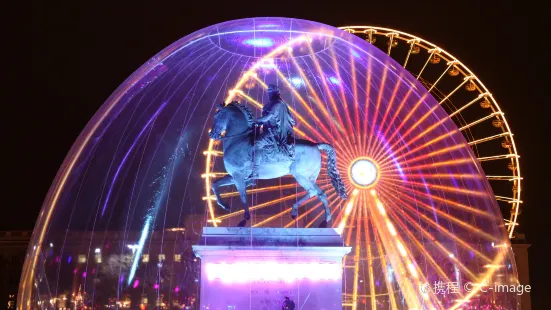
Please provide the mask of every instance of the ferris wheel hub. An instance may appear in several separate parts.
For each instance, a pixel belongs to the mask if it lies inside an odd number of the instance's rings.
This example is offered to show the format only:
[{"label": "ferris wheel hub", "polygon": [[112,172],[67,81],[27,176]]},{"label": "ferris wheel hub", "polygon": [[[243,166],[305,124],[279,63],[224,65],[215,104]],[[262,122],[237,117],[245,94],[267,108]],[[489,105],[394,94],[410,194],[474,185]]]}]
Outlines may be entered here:
[{"label": "ferris wheel hub", "polygon": [[376,184],[379,178],[379,170],[378,166],[372,159],[365,157],[361,157],[356,159],[350,164],[349,169],[349,175],[350,179],[355,186],[359,188],[367,188],[371,187]]}]

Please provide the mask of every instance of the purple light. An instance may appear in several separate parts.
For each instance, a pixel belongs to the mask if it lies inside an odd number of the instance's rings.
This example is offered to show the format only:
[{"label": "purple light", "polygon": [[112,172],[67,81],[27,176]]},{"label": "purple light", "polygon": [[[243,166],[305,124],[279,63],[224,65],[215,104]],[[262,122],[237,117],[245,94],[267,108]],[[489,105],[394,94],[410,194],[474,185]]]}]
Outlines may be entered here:
[{"label": "purple light", "polygon": [[340,84],[340,80],[334,76],[330,76],[332,77],[329,77],[329,81],[334,84],[338,85]]},{"label": "purple light", "polygon": [[260,25],[256,27],[258,28],[278,28],[279,26],[280,25],[272,24],[263,24],[265,25]]},{"label": "purple light", "polygon": [[133,284],[133,288],[137,288],[139,284],[139,280],[137,279],[136,279]]},{"label": "purple light", "polygon": [[211,263],[206,266],[207,277],[210,281],[217,280],[227,284],[236,283],[245,283],[249,281],[260,280],[282,280],[291,282],[295,280],[306,279],[314,281],[327,280],[336,280],[340,279],[342,270],[338,264],[332,263],[319,263],[315,262],[311,263],[282,264],[274,262],[250,262],[244,263],[227,264],[225,263],[215,264]]},{"label": "purple light", "polygon": [[159,289],[159,285],[157,282],[155,285],[154,283],[154,288],[157,289]]},{"label": "purple light", "polygon": [[67,262],[68,263],[70,263],[72,260],[72,256],[69,256]]},{"label": "purple light", "polygon": [[82,277],[86,278],[87,272],[86,271],[82,273]]},{"label": "purple light", "polygon": [[276,69],[277,67],[275,64],[274,60],[271,58],[267,58],[262,60],[258,63],[258,65],[259,67],[265,70],[269,70]]},{"label": "purple light", "polygon": [[296,88],[298,88],[304,85],[305,85],[305,83],[303,79],[299,77],[294,77],[289,79],[292,85]]},{"label": "purple light", "polygon": [[178,293],[180,289],[179,288],[177,285],[174,290],[177,294]]},{"label": "purple light", "polygon": [[269,47],[274,45],[274,43],[272,39],[270,38],[254,38],[250,39],[247,39],[243,41],[243,44],[258,47]]}]

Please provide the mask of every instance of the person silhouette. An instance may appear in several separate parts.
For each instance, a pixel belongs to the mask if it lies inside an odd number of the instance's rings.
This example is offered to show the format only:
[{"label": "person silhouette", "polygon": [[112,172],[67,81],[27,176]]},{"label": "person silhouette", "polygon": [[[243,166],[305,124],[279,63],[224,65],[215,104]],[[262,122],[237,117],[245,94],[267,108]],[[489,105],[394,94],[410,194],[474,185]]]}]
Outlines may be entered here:
[{"label": "person silhouette", "polygon": [[283,303],[282,310],[294,310],[295,308],[295,304],[290,298],[286,296],[285,299],[285,301]]}]

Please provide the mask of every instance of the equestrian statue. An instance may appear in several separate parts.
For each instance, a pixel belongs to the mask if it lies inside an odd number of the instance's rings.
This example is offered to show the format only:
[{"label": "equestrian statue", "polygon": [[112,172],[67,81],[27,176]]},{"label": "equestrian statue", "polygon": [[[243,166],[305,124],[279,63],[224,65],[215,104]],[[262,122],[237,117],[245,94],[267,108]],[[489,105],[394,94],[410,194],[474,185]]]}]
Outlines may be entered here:
[{"label": "equestrian statue", "polygon": [[[302,139],[294,139],[293,128],[296,124],[286,103],[282,100],[280,92],[276,85],[268,85],[268,103],[263,106],[261,117],[255,120],[250,110],[245,106],[235,101],[228,104],[221,104],[214,116],[214,122],[209,134],[212,139],[221,140],[223,147],[223,158],[225,169],[228,174],[212,182],[212,190],[219,206],[226,210],[231,209],[222,199],[219,192],[220,187],[231,185],[235,185],[239,194],[244,207],[244,218],[238,226],[244,226],[250,218],[250,214],[247,200],[246,187],[254,185],[257,179],[272,179],[291,174],[308,194],[295,202],[291,211],[291,217],[296,218],[300,204],[314,196],[319,198],[325,209],[325,224],[331,220],[331,216],[326,194],[316,183],[322,164],[321,151],[325,152],[327,156],[327,172],[338,195],[343,199],[347,198],[346,189],[337,169],[335,149],[330,145],[325,143],[316,143]],[[256,127],[261,127],[262,131],[258,136],[256,133]]]}]

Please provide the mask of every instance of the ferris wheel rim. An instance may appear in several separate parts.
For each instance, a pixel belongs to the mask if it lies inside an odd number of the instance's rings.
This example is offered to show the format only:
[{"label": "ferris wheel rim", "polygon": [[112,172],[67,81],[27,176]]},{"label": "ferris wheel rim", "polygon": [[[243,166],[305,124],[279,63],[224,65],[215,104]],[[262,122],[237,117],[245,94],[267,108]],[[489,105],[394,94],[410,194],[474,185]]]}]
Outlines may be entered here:
[{"label": "ferris wheel rim", "polygon": [[[411,44],[416,44],[430,52],[431,50],[446,60],[454,66],[460,66],[467,74],[467,79],[476,81],[478,86],[482,89],[480,96],[483,96],[491,101],[499,114],[505,128],[503,131],[508,139],[511,143],[511,147],[509,153],[512,159],[515,163],[515,167],[516,173],[514,173],[515,179],[518,188],[517,192],[509,202],[514,205],[514,212],[511,213],[508,221],[504,216],[506,224],[508,237],[513,239],[515,227],[518,225],[518,217],[520,213],[521,194],[522,190],[521,183],[522,178],[518,152],[510,126],[500,106],[488,89],[477,75],[474,74],[468,67],[449,52],[435,44],[417,36],[405,32],[390,28],[365,25],[355,25],[351,26],[342,26],[337,28],[351,33],[355,33],[360,30],[367,34],[370,28],[377,34],[377,31],[388,32],[384,35],[389,36],[393,39],[395,37],[402,39]],[[421,42],[429,47],[426,47],[420,44]],[[389,53],[390,55],[391,44],[389,46]],[[501,196],[496,195],[496,199]]]}]

